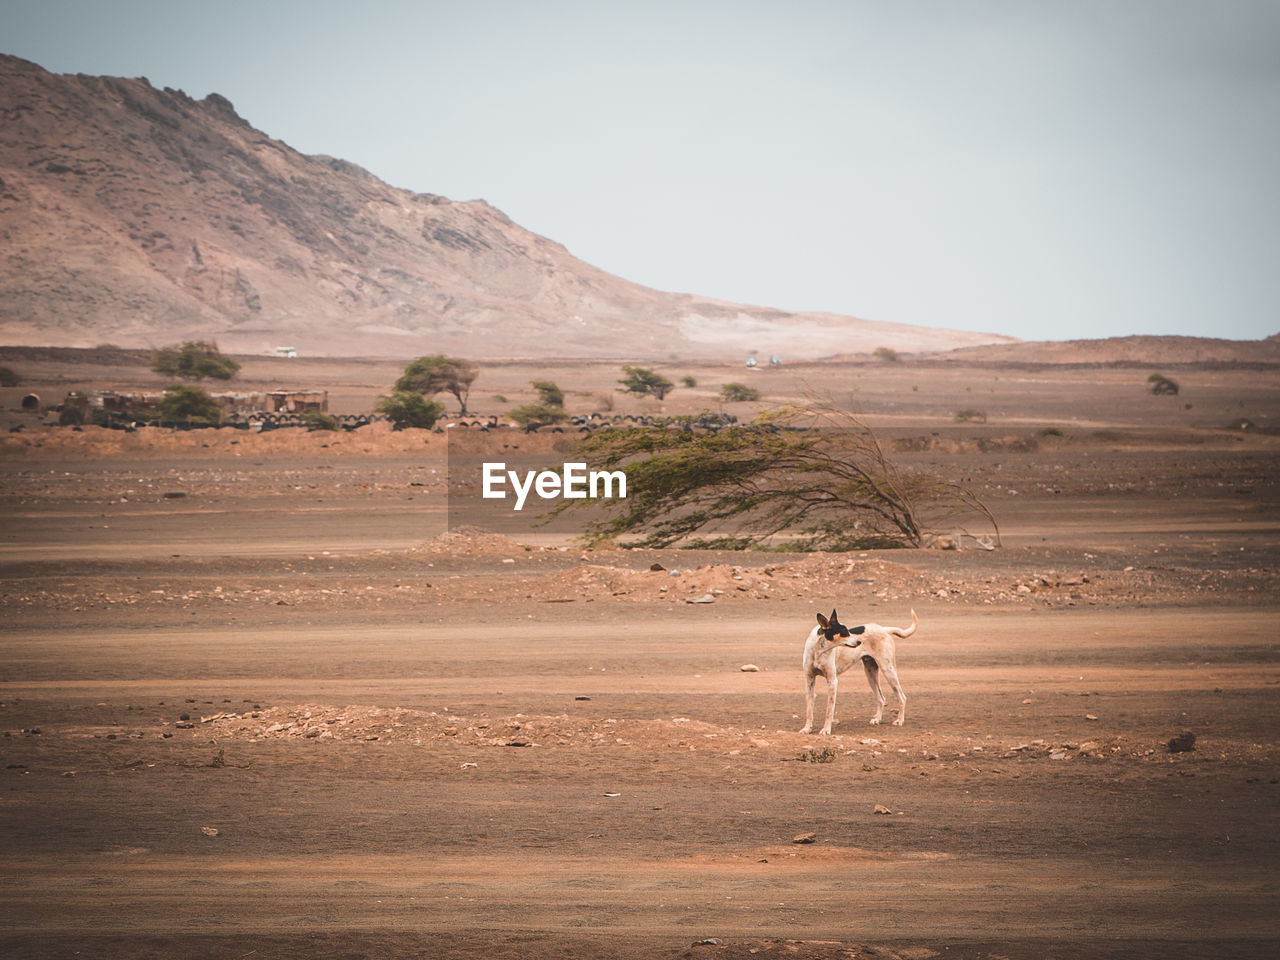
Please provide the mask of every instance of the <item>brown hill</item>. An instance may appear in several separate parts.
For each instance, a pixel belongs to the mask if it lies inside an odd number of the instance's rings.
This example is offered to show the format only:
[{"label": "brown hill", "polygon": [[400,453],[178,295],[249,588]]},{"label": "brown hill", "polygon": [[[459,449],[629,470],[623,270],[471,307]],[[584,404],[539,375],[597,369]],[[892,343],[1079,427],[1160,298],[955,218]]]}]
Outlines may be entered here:
[{"label": "brown hill", "polygon": [[196,101],[179,90],[154,88],[145,80],[51,74],[18,58],[0,55],[0,215],[4,244],[0,262],[0,344],[143,346],[199,337],[216,339],[225,350],[254,353],[289,344],[306,353],[398,356],[444,351],[476,356],[741,356],[752,350],[807,358],[884,346],[907,351],[935,351],[1010,338],[881,323],[827,314],[797,314],[657,291],[619,279],[573,257],[563,246],[523,229],[482,200],[459,202],[394,188],[355,165],[325,156],[306,156],[253,128],[217,93]]}]

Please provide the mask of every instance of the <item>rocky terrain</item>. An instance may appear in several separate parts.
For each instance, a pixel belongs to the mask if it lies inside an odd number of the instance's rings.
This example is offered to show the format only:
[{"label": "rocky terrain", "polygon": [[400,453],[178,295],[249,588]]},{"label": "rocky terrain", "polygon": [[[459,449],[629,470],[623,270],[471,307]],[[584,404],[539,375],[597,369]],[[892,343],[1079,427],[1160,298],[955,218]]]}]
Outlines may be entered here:
[{"label": "rocky terrain", "polygon": [[[1276,638],[1280,561],[1280,381],[1274,368],[1204,365],[1179,371],[1179,396],[1152,396],[1141,368],[901,361],[790,366],[755,377],[774,403],[801,398],[810,375],[846,382],[902,469],[956,477],[985,501],[1000,524],[998,548],[940,535],[929,549],[822,554],[597,548],[532,529],[510,535],[449,525],[445,483],[453,434],[503,457],[513,444],[567,453],[574,434],[469,431],[454,417],[437,433],[372,424],[344,432],[63,428],[9,409],[0,452],[0,830],[7,839],[0,879],[0,954],[32,960],[63,958],[600,958],[849,960],[1273,957],[1280,942],[1275,893],[1280,829],[1280,666]],[[904,726],[868,724],[872,699],[859,670],[841,678],[833,736],[804,735],[800,650],[816,613],[836,606],[845,623],[921,624],[897,651],[909,708]],[[558,378],[575,413],[590,409],[617,383],[616,363],[486,363],[471,399],[478,411],[500,413],[540,374]],[[259,359],[243,372],[255,384],[290,375],[359,411],[396,372],[392,362]],[[0,398],[148,379],[143,357],[120,369],[102,351],[17,353],[25,383]],[[697,413],[743,368],[737,363],[673,368],[699,381],[658,401],[617,398],[619,411]]]}]

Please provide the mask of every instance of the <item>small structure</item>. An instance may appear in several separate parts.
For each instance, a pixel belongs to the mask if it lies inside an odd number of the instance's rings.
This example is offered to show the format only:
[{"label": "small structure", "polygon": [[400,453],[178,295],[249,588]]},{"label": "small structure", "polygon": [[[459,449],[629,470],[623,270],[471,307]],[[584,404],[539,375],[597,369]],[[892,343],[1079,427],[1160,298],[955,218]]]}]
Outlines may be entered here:
[{"label": "small structure", "polygon": [[21,404],[21,409],[26,412],[38,412],[40,409],[40,399],[38,395],[31,393],[22,397]]},{"label": "small structure", "polygon": [[277,346],[275,349],[275,355],[279,357],[288,358],[297,358],[297,349],[293,346]]},{"label": "small structure", "polygon": [[745,365],[749,368],[755,368],[758,364],[756,358],[753,356],[748,358]]}]

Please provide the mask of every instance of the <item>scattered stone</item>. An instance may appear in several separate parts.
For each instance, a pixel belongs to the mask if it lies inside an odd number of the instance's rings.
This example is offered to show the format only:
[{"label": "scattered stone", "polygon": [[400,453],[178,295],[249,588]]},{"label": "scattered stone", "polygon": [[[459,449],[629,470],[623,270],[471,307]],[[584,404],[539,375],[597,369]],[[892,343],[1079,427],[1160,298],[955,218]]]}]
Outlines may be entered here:
[{"label": "scattered stone", "polygon": [[478,769],[478,763],[472,762],[464,762],[460,764],[460,768],[464,770],[471,769]]},{"label": "scattered stone", "polygon": [[1065,749],[1059,748],[1051,751],[1048,757],[1052,760],[1066,760],[1067,753]]},{"label": "scattered stone", "polygon": [[710,592],[700,597],[686,599],[686,603],[693,604],[707,604],[715,602],[715,598]]},{"label": "scattered stone", "polygon": [[1168,742],[1168,748],[1171,753],[1189,752],[1195,749],[1196,734],[1188,731],[1172,738]]},{"label": "scattered stone", "polygon": [[740,668],[740,672],[760,672],[760,668],[756,665],[752,664],[743,664]]},{"label": "scattered stone", "polygon": [[204,835],[211,837],[215,837],[219,835],[219,831],[217,828],[206,826],[202,826],[201,830]]},{"label": "scattered stone", "polygon": [[805,833],[795,836],[792,841],[795,844],[813,844],[816,840],[816,834],[811,832],[809,833]]},{"label": "scattered stone", "polygon": [[649,570],[652,572],[658,572],[666,570],[666,569],[661,563],[655,562],[650,565]]},{"label": "scattered stone", "polygon": [[874,808],[873,813],[879,815],[891,815],[893,811],[885,806],[877,804]]},{"label": "scattered stone", "polygon": [[1091,721],[1098,721],[1098,716],[1090,714],[1086,714],[1084,719]]}]

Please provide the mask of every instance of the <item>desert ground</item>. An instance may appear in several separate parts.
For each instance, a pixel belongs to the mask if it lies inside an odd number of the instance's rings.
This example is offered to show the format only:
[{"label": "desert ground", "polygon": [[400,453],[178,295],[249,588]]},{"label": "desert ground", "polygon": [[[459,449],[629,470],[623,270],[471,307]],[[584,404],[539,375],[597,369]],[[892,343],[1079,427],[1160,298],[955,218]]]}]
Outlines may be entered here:
[{"label": "desert ground", "polygon": [[[23,351],[1,357],[24,381],[0,392],[6,432],[0,435],[0,831],[0,952],[11,958],[929,958],[1274,957],[1280,949],[1280,583],[1280,369],[1248,366],[1163,369],[1182,385],[1178,397],[1148,394],[1145,369],[1105,365],[845,361],[763,369],[670,360],[660,372],[698,380],[659,401],[616,394],[618,363],[516,360],[484,364],[470,406],[481,417],[531,400],[530,378],[556,379],[572,412],[753,414],[762,404],[720,404],[719,385],[736,380],[762,389],[766,406],[822,393],[860,411],[904,467],[964,480],[998,519],[1001,546],[824,554],[600,549],[531,529],[528,536],[447,527],[447,434],[369,426],[342,432],[67,428],[16,408],[29,391],[53,403],[69,390],[156,388],[154,374],[94,352]],[[805,735],[800,653],[816,614],[836,607],[844,623],[921,624],[897,651],[908,707],[905,725],[870,725],[871,697],[860,671],[843,675],[833,736]],[[367,412],[399,372],[393,360],[247,359],[236,389],[322,387],[336,413]],[[493,431],[479,443],[564,445],[576,435]]]}]

